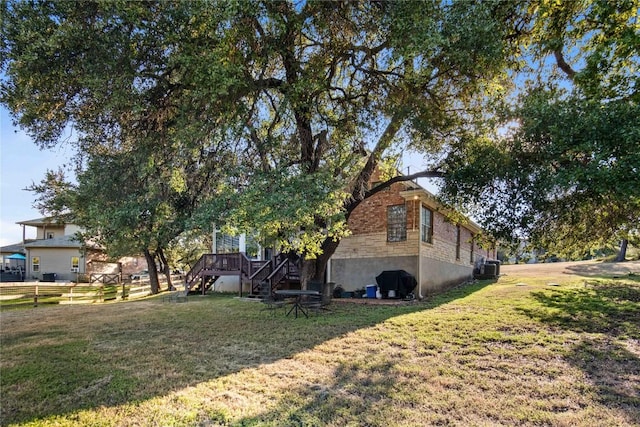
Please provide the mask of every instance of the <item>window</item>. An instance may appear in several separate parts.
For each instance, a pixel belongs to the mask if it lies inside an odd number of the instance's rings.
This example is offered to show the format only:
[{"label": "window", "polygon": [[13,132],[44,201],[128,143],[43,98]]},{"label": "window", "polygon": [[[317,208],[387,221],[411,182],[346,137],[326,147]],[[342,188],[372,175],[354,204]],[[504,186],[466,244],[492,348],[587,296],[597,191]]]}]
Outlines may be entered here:
[{"label": "window", "polygon": [[79,267],[79,258],[78,256],[74,256],[72,257],[71,258],[71,268],[77,270]]},{"label": "window", "polygon": [[387,241],[392,242],[405,241],[407,236],[406,231],[406,225],[407,221],[406,214],[406,205],[396,205],[394,206],[388,206],[387,211]]},{"label": "window", "polygon": [[433,229],[433,212],[429,209],[422,205],[421,210],[421,241],[428,243],[432,243]]},{"label": "window", "polygon": [[459,260],[460,258],[461,244],[461,229],[460,225],[457,225],[456,228],[456,260]]},{"label": "window", "polygon": [[239,236],[231,236],[226,234],[220,233],[216,233],[216,253],[232,253],[239,252],[239,246],[240,240]]},{"label": "window", "polygon": [[32,272],[39,272],[40,268],[40,258],[38,257],[32,257]]},{"label": "window", "polygon": [[470,263],[474,264],[474,237],[472,234],[470,242]]},{"label": "window", "polygon": [[53,239],[54,237],[54,233],[52,232],[48,232],[47,235],[46,239]]}]

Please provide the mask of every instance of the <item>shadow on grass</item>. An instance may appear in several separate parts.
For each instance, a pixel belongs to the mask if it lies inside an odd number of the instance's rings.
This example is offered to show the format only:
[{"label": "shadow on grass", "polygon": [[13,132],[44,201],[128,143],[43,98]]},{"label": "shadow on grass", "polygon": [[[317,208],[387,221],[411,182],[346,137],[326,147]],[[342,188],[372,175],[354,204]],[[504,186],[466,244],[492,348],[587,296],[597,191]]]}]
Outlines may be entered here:
[{"label": "shadow on grass", "polygon": [[640,285],[614,281],[598,282],[600,281],[586,282],[584,288],[564,289],[551,289],[545,292],[537,292],[532,294],[533,298],[542,304],[542,308],[522,309],[527,315],[553,325],[580,332],[595,333],[604,333],[614,336],[626,335],[638,339],[640,335]]},{"label": "shadow on grass", "polygon": [[[234,422],[232,425],[245,426],[261,425],[286,426],[304,426],[343,425],[355,419],[362,425],[381,425],[385,417],[385,403],[393,395],[397,385],[396,376],[393,371],[397,368],[394,363],[387,361],[362,366],[355,363],[341,363],[335,371],[332,381],[325,383],[296,388],[283,397],[276,408],[266,412]],[[395,399],[402,399],[400,395]]]},{"label": "shadow on grass", "polygon": [[566,267],[566,271],[573,274],[589,278],[598,278],[603,279],[622,278],[633,281],[640,282],[640,275],[638,272],[638,262],[596,262],[594,263],[581,263],[571,264]]},{"label": "shadow on grass", "polygon": [[583,371],[591,380],[597,389],[599,398],[604,405],[624,413],[630,420],[640,420],[640,384],[638,380],[640,374],[640,285],[632,282],[604,281],[586,282],[584,289],[557,289],[531,294],[543,307],[532,309],[522,309],[526,314],[547,324],[564,329],[593,335],[584,336],[580,343],[573,347],[566,357],[569,362]]},{"label": "shadow on grass", "polygon": [[624,413],[631,425],[640,420],[640,357],[638,356],[640,348],[637,343],[633,351],[619,341],[615,342],[607,337],[595,339],[585,339],[573,348],[571,353],[567,356],[567,360],[586,374],[597,389],[598,398],[603,405]]},{"label": "shadow on grass", "polygon": [[[487,286],[491,282],[485,281],[455,289],[422,302],[406,306],[381,306],[350,304],[336,304],[329,313],[298,319],[262,310],[262,304],[245,302],[226,296],[190,297],[187,303],[178,304],[163,302],[161,297],[149,300],[103,305],[45,307],[17,312],[0,313],[2,323],[0,355],[3,370],[0,379],[0,425],[33,421],[56,417],[74,417],[77,411],[140,402],[247,369],[286,358],[353,331],[375,325],[395,316],[431,309],[469,295]],[[384,371],[385,367],[372,368],[372,372],[352,372],[346,365],[336,381],[360,386],[369,382],[376,371]],[[382,375],[379,386],[384,387],[389,380]],[[327,411],[335,405],[327,402]]]}]

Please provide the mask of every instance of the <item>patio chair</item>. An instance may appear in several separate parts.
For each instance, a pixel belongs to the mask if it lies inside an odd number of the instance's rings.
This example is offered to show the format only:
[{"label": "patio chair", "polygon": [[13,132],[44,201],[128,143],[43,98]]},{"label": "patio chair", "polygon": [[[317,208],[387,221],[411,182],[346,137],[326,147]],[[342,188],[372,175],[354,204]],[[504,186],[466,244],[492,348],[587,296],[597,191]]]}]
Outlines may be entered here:
[{"label": "patio chair", "polygon": [[267,281],[263,281],[260,285],[260,289],[259,294],[261,301],[264,305],[263,310],[270,310],[275,316],[275,311],[276,309],[284,307],[285,303],[284,299],[277,298],[272,291],[271,284]]},{"label": "patio chair", "polygon": [[302,299],[301,305],[308,311],[312,311],[318,314],[325,308],[323,303],[323,299],[321,294],[316,295],[305,295],[303,301]]}]

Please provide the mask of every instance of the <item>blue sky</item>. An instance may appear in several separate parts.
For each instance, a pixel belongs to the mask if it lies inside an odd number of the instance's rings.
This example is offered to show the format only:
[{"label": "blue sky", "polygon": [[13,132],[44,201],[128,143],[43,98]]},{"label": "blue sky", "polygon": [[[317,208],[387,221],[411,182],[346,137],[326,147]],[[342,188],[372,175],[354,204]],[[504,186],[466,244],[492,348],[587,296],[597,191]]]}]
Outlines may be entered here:
[{"label": "blue sky", "polygon": [[[62,147],[51,150],[40,150],[24,132],[13,126],[11,117],[6,107],[0,106],[0,246],[21,242],[22,236],[22,227],[15,222],[37,218],[42,216],[37,210],[32,207],[34,199],[33,193],[23,190],[34,182],[39,182],[44,176],[47,169],[55,169],[66,163],[71,154],[70,147]],[[35,228],[26,226],[26,238],[35,238]]]}]

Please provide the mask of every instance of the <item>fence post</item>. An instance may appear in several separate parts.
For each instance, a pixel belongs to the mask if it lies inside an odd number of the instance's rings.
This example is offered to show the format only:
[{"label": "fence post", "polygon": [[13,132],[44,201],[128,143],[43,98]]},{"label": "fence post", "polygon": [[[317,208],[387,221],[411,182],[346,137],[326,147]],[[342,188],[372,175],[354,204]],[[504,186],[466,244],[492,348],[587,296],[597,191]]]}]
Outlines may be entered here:
[{"label": "fence post", "polygon": [[71,287],[73,286],[69,287],[69,301],[72,302],[73,302],[73,287]]},{"label": "fence post", "polygon": [[35,287],[34,300],[34,307],[37,307],[38,303],[38,286],[36,283]]}]

